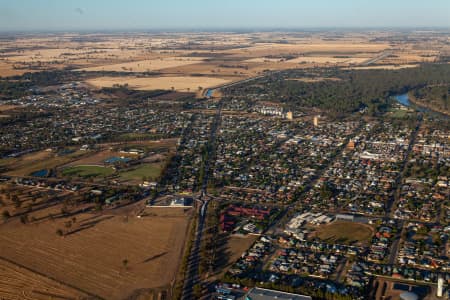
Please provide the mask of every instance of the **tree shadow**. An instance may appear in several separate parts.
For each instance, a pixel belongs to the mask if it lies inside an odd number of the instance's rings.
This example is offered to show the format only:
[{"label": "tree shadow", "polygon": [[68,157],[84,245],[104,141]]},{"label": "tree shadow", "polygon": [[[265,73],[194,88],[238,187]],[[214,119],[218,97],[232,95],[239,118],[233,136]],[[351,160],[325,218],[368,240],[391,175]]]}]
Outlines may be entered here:
[{"label": "tree shadow", "polygon": [[146,263],[161,257],[166,255],[168,252],[166,251],[164,252],[163,252],[159,254],[152,256],[144,260],[143,263]]}]

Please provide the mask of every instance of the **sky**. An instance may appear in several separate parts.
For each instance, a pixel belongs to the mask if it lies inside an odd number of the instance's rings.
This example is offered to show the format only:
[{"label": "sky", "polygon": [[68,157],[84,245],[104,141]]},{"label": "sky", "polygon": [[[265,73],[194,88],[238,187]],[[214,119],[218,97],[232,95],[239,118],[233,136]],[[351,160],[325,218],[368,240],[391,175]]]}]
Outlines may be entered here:
[{"label": "sky", "polygon": [[68,31],[101,30],[149,30],[234,29],[277,29],[300,28],[342,28],[355,27],[359,28],[396,27],[450,27],[450,0],[0,0],[0,31]]}]

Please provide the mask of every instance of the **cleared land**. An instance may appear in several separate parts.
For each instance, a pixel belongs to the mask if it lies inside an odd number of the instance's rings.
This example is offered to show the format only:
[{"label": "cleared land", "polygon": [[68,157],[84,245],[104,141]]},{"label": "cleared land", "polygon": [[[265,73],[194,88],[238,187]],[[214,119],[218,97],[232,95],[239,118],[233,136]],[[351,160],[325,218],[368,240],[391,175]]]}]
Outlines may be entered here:
[{"label": "cleared land", "polygon": [[312,235],[322,240],[329,242],[335,242],[347,244],[361,243],[365,243],[372,237],[374,232],[371,226],[364,224],[353,222],[338,221],[317,227],[315,233]]},{"label": "cleared land", "polygon": [[404,65],[378,65],[364,66],[354,67],[350,67],[350,69],[362,70],[379,69],[393,70],[405,68],[414,68],[419,66],[416,64],[406,64]]},{"label": "cleared land", "polygon": [[207,58],[197,57],[172,57],[170,58],[163,58],[148,60],[136,61],[127,63],[107,65],[87,68],[81,69],[83,71],[104,71],[127,72],[145,72],[158,70],[194,64],[202,61]]},{"label": "cleared land", "polygon": [[226,267],[227,266],[228,267],[238,260],[239,257],[247,250],[248,250],[258,237],[251,235],[247,235],[249,236],[242,237],[236,236],[232,236],[228,239],[227,246],[227,251],[229,255],[228,258]]},{"label": "cleared land", "polygon": [[14,264],[5,260],[0,257],[0,299],[17,300],[35,300],[58,299],[65,299],[69,300],[74,299],[84,299],[88,297],[88,295],[73,288],[41,275],[30,270]]},{"label": "cleared land", "polygon": [[140,78],[129,76],[131,77],[101,77],[88,80],[86,82],[96,88],[111,87],[115,85],[119,85],[128,84],[130,88],[141,90],[154,90],[158,89],[169,90],[173,88],[179,91],[195,91],[200,87],[205,88],[223,84],[230,82],[230,80],[221,78],[197,76],[180,76],[160,77]]},{"label": "cleared land", "polygon": [[[93,215],[89,214],[77,215],[77,222],[69,229],[65,229],[64,220],[47,221],[37,224],[22,224],[16,220],[8,222],[0,226],[0,253],[6,258],[65,283],[69,283],[83,290],[106,299],[123,299],[137,289],[144,288],[156,288],[170,284],[176,273],[186,234],[188,219],[182,209],[180,213],[170,213],[178,209],[171,209],[173,211],[160,215],[155,211],[151,216],[141,218],[107,215]],[[68,233],[65,237],[57,236],[56,231],[61,228]]]}]

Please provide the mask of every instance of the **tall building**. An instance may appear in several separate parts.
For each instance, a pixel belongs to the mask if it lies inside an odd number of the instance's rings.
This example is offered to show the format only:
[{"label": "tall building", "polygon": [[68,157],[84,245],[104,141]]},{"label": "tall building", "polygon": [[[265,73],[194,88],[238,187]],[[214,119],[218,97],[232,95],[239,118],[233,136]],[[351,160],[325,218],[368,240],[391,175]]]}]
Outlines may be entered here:
[{"label": "tall building", "polygon": [[293,120],[293,115],[292,111],[288,111],[286,114],[286,119],[291,120]]},{"label": "tall building", "polygon": [[318,125],[319,120],[319,116],[314,116],[313,123],[316,128]]},{"label": "tall building", "polygon": [[438,297],[443,297],[444,287],[444,280],[442,276],[439,276],[438,279],[438,283],[436,295]]}]

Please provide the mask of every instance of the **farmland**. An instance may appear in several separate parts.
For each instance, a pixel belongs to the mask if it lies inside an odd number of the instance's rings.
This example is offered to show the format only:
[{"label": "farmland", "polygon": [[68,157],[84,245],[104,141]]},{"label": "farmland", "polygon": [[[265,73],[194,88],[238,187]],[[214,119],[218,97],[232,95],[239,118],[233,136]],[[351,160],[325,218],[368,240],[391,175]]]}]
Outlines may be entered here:
[{"label": "farmland", "polygon": [[37,224],[21,224],[16,221],[10,221],[0,227],[0,251],[5,258],[26,266],[31,269],[56,279],[61,282],[70,284],[106,299],[121,299],[129,295],[135,290],[143,287],[154,288],[170,284],[178,266],[177,262],[183,246],[188,220],[186,215],[174,214],[154,215],[140,219],[124,216],[94,215],[88,214],[78,215],[76,222],[63,238],[55,233],[60,228],[64,228],[63,220],[50,221]]},{"label": "farmland", "polygon": [[159,89],[168,90],[174,89],[178,91],[196,91],[200,87],[205,88],[223,84],[230,82],[230,80],[219,78],[210,77],[188,76],[153,77],[144,78],[131,76],[127,77],[101,77],[89,80],[86,82],[96,88],[109,87],[126,84],[131,88],[139,90],[155,90]]},{"label": "farmland", "polygon": [[94,67],[80,69],[80,71],[97,71],[134,72],[145,72],[158,70],[188,65],[197,63],[202,62],[205,58],[197,57],[172,57],[170,58],[161,58],[157,59],[147,60],[125,63]]},{"label": "farmland", "polygon": [[[415,92],[417,87],[430,87],[422,93],[440,95],[447,84],[449,48],[447,33],[390,31],[324,32],[159,32],[17,35],[0,39],[0,274],[0,298],[15,299],[77,299],[90,296],[105,299],[180,299],[200,299],[201,287],[222,279],[250,287],[259,282],[263,287],[281,288],[317,296],[327,289],[331,299],[336,290],[343,298],[364,299],[367,273],[353,263],[372,269],[374,261],[386,263],[384,270],[370,270],[371,274],[392,274],[393,268],[401,266],[395,252],[406,251],[431,235],[419,235],[423,240],[406,239],[396,244],[406,220],[420,211],[421,221],[445,221],[448,204],[448,124],[442,122],[421,135],[421,128],[430,122],[429,116],[398,105],[392,95]],[[434,243],[449,244],[442,228],[433,227]],[[369,224],[334,220],[337,214],[349,214],[337,220],[360,220]],[[437,246],[426,251],[439,258]],[[438,273],[433,271],[429,281],[435,284]],[[306,214],[296,222],[287,220]],[[419,169],[415,167],[420,160],[424,165]],[[406,172],[411,175],[406,186]]]},{"label": "farmland", "polygon": [[14,264],[7,260],[0,258],[0,299],[23,300],[43,300],[51,298],[66,299],[83,299],[89,296],[87,294],[47,277],[41,275],[21,266]]}]

